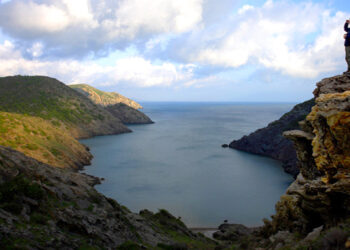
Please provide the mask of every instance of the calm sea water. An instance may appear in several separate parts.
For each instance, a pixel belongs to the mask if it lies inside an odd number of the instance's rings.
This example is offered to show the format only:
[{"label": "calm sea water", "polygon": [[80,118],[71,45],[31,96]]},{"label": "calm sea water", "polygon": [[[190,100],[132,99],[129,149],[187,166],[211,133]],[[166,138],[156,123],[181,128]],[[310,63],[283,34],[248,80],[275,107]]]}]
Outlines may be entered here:
[{"label": "calm sea water", "polygon": [[292,177],[284,172],[280,163],[271,159],[221,147],[222,143],[229,143],[232,139],[236,139],[266,125],[291,109],[294,104],[243,104],[221,103],[217,104],[209,103],[143,103],[144,108],[143,112],[149,116],[157,123],[148,125],[137,125],[129,126],[134,133],[111,136],[103,136],[81,141],[90,147],[94,158],[91,166],[86,167],[85,172],[97,176],[106,178],[104,182],[96,187],[100,192],[115,199],[135,212],[145,208],[156,212],[159,208],[165,208],[176,216],[180,216],[187,225],[193,227],[216,227],[226,219],[233,223],[241,223],[252,226],[262,224],[262,219],[268,217],[274,213],[274,205],[292,181]]}]

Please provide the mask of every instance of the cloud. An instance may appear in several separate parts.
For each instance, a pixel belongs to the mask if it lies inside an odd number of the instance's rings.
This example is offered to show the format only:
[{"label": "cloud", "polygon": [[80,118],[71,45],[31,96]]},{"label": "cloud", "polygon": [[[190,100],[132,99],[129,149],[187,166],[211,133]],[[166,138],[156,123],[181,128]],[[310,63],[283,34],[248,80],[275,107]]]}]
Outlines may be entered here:
[{"label": "cloud", "polygon": [[254,6],[250,5],[246,5],[242,6],[238,11],[238,14],[243,14],[248,11],[254,9]]},{"label": "cloud", "polygon": [[221,67],[223,71],[228,68],[235,68],[250,64],[275,70],[294,77],[315,78],[323,73],[335,71],[344,65],[344,50],[342,36],[343,32],[342,27],[349,14],[342,12],[332,13],[321,5],[308,2],[295,3],[286,1],[269,1],[260,7],[247,5],[238,9],[237,13],[227,17],[223,22],[212,24],[204,29],[195,31],[189,36],[176,39],[170,44],[176,59],[216,67]]},{"label": "cloud", "polygon": [[44,2],[37,0],[13,0],[0,6],[0,26],[3,32],[20,41],[23,47],[28,47],[28,43],[34,43],[39,41],[46,47],[47,55],[64,56],[82,56],[93,52],[97,53],[112,48],[123,48],[135,40],[147,39],[157,34],[172,33],[178,34],[189,31],[202,21],[202,0],[121,0],[117,1],[109,0],[94,1],[84,0],[49,0]]},{"label": "cloud", "polygon": [[[106,85],[111,86],[121,84],[125,84],[131,86],[142,87],[165,86],[181,85],[192,80],[194,76],[193,71],[194,65],[188,64],[182,64],[178,65],[168,62],[160,62],[156,64],[139,56],[127,57],[116,60],[114,64],[109,66],[102,66],[91,60],[87,60],[82,62],[72,59],[62,59],[51,61],[24,58],[21,52],[15,48],[14,44],[9,41],[0,44],[0,75],[4,76],[17,74],[32,75],[47,75],[58,78],[60,80],[67,83],[88,83],[94,85]],[[35,55],[36,51],[36,46],[31,50]]]}]

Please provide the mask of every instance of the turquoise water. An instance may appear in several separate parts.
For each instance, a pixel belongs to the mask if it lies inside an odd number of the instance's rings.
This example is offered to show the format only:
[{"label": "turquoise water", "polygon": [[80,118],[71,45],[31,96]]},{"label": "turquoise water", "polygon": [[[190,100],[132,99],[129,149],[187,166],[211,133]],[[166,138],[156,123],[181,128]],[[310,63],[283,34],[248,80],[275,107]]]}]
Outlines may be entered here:
[{"label": "turquoise water", "polygon": [[233,223],[241,223],[252,226],[262,224],[262,219],[267,218],[274,213],[274,205],[292,181],[292,177],[284,172],[280,163],[271,159],[221,147],[222,143],[227,143],[266,125],[291,109],[294,104],[252,104],[212,103],[143,103],[145,113],[156,123],[147,125],[137,125],[129,126],[134,133],[110,136],[103,136],[81,141],[89,146],[94,157],[91,166],[86,167],[85,172],[96,176],[106,178],[104,182],[96,187],[100,192],[115,199],[135,212],[145,208],[156,212],[159,208],[165,208],[176,216],[180,216],[187,225],[193,227],[216,227],[226,219]]}]

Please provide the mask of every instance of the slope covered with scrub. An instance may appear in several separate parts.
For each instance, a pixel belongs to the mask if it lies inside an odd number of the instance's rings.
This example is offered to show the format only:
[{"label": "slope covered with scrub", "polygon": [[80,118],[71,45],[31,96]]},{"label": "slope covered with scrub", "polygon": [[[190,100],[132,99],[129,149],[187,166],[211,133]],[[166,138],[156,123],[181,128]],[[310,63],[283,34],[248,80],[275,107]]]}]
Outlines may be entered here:
[{"label": "slope covered with scrub", "polygon": [[57,80],[53,78],[42,76],[14,76],[10,77],[0,77],[0,110],[5,112],[16,113],[24,115],[39,117],[51,122],[54,125],[61,129],[67,130],[76,138],[84,138],[96,135],[121,133],[129,131],[118,119],[102,108],[96,105],[83,95],[78,93]]},{"label": "slope covered with scrub", "polygon": [[86,84],[78,84],[74,85],[68,85],[80,93],[85,95],[93,102],[97,105],[103,107],[107,110],[113,115],[120,120],[125,124],[149,124],[153,122],[149,117],[139,110],[137,110],[143,107],[134,101],[119,94],[114,92],[105,92],[95,88]]},{"label": "slope covered with scrub", "polygon": [[201,235],[193,233],[183,223],[165,210],[160,210],[157,214],[144,210],[137,214],[133,213],[113,200],[104,196],[96,191],[93,186],[99,182],[98,178],[65,169],[55,168],[37,161],[18,152],[8,148],[0,146],[0,249],[7,249],[214,249],[217,244]]},{"label": "slope covered with scrub", "polygon": [[40,161],[59,167],[79,168],[90,163],[92,156],[84,145],[80,144],[76,139],[90,137],[96,135],[116,134],[131,131],[121,123],[122,122],[105,109],[95,104],[83,95],[68,87],[64,84],[53,78],[42,76],[13,76],[11,77],[0,77],[0,145],[9,146],[30,156]]},{"label": "slope covered with scrub", "polygon": [[102,91],[91,86],[87,84],[73,84],[68,86],[78,91],[86,96],[90,99],[95,103],[102,106],[107,106],[116,104],[120,103],[124,103],[126,105],[135,109],[142,109],[142,106],[136,102],[118,93],[114,92],[108,92]]}]

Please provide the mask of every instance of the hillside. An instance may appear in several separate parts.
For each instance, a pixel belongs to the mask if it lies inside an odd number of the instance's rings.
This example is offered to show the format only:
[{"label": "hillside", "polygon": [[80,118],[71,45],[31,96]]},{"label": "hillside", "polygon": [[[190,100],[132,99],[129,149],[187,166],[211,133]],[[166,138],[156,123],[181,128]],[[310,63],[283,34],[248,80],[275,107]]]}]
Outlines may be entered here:
[{"label": "hillside", "polygon": [[50,122],[38,117],[36,117],[14,113],[0,112],[0,145],[6,146],[10,147],[38,160],[57,167],[61,167],[80,168],[90,163],[92,156],[88,151],[85,146],[81,144],[66,131],[59,129]]},{"label": "hillside", "polygon": [[216,244],[212,241],[199,234],[195,234],[186,227],[181,220],[176,218],[165,210],[160,210],[157,214],[143,209],[139,214],[134,214],[114,200],[106,197],[96,191],[93,186],[99,182],[98,178],[83,174],[52,167],[48,165],[41,163],[14,150],[0,146],[0,249],[7,249],[214,249]]},{"label": "hillside", "polygon": [[119,94],[112,92],[105,92],[92,87],[86,84],[79,84],[75,85],[68,85],[80,93],[81,93],[87,96],[91,101],[107,110],[114,116],[119,119],[122,123],[127,124],[149,124],[154,122],[150,118],[140,111],[139,112],[138,108],[143,108],[137,103]]},{"label": "hillside", "polygon": [[103,106],[107,106],[116,104],[121,103],[123,103],[135,109],[142,109],[142,106],[136,102],[118,93],[114,92],[105,92],[97,89],[89,85],[85,84],[73,84],[68,86],[78,91],[86,96],[90,99],[96,104]]},{"label": "hillside", "polygon": [[147,116],[143,113],[123,103],[119,103],[117,104],[111,105],[106,107],[106,109],[116,117],[120,119],[124,124],[149,124],[154,122]]},{"label": "hillside", "polygon": [[79,143],[76,139],[89,137],[97,135],[116,134],[130,131],[121,122],[105,109],[92,103],[89,99],[55,79],[43,76],[15,76],[11,77],[0,77],[0,145],[9,146],[34,158],[45,163],[58,167],[65,167],[77,169],[89,164],[92,157],[85,146]]},{"label": "hillside", "polygon": [[285,171],[295,176],[300,172],[297,165],[297,158],[295,150],[291,141],[282,136],[284,131],[300,128],[298,122],[304,120],[306,116],[311,110],[315,103],[313,98],[295,106],[292,110],[282,116],[280,119],[270,123],[266,128],[259,129],[247,136],[244,136],[240,139],[230,143],[229,147],[251,153],[267,156],[273,158],[282,162]]},{"label": "hillside", "polygon": [[42,118],[50,122],[58,128],[68,131],[74,138],[85,138],[97,135],[116,134],[130,131],[118,119],[114,117],[107,111],[91,102],[89,99],[73,90],[57,80],[49,77],[41,76],[13,76],[9,77],[0,77],[0,111],[38,117]]}]

